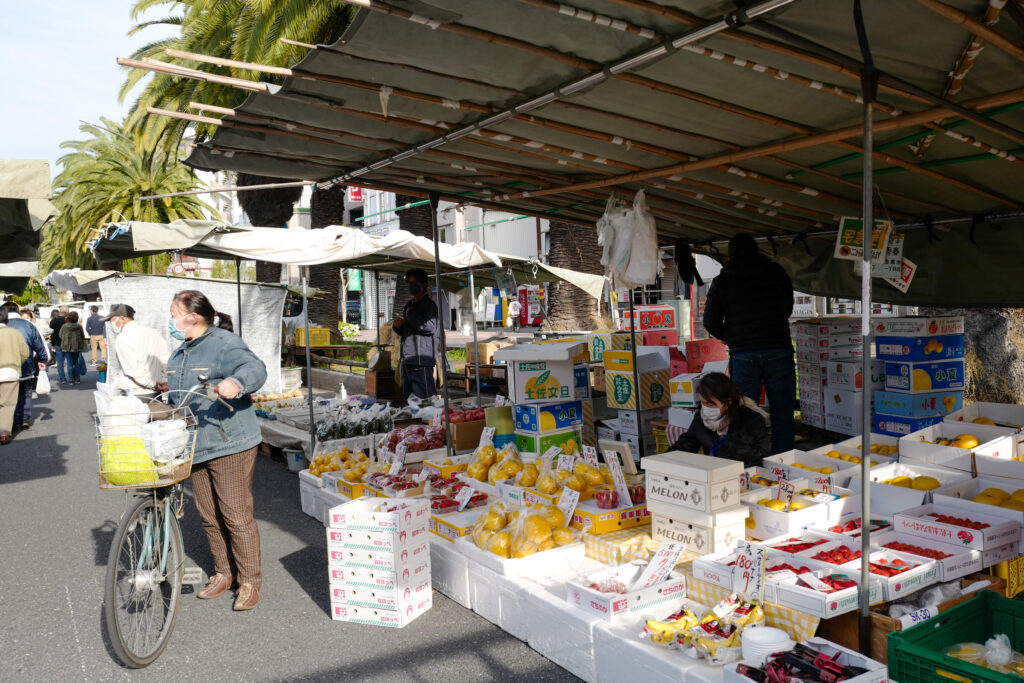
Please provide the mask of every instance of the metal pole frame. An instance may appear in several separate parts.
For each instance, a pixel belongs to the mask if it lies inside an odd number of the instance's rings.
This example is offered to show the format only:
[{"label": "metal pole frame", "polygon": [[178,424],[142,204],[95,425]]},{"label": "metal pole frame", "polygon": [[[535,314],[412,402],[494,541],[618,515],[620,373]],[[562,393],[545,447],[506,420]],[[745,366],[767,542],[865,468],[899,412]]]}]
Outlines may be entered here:
[{"label": "metal pole frame", "polygon": [[[443,422],[446,434],[446,448],[448,457],[454,457],[454,447],[450,419],[450,406],[449,385],[447,376],[446,333],[442,315],[439,308],[438,315],[439,343],[442,383],[442,390],[444,406]],[[430,191],[428,198],[430,202],[432,234],[435,256],[434,262],[436,286],[439,300],[443,295],[439,250],[439,230],[437,220],[437,212],[439,201],[439,193]]]},{"label": "metal pole frame", "polygon": [[310,335],[307,289],[308,271],[308,266],[302,266],[302,290],[305,336],[305,356],[307,376],[307,397],[310,421],[310,455],[315,457],[316,433],[314,418],[314,409],[311,364]]},{"label": "metal pole frame", "polygon": [[[636,401],[637,422],[640,423],[640,414],[642,403],[640,376],[638,367],[637,350],[638,343],[635,335],[639,332],[634,306],[634,295],[635,289],[629,289],[629,303],[630,323],[629,330],[630,336],[629,340],[633,369],[634,386]],[[646,455],[643,451],[642,433],[638,440],[636,460],[639,462],[640,458]]]},{"label": "metal pole frame", "polygon": [[480,379],[480,363],[478,339],[477,324],[475,312],[477,302],[475,288],[474,272],[471,268],[469,271],[469,285],[471,292],[471,314],[473,341],[475,373],[475,382],[478,408],[482,407]]},{"label": "metal pole frame", "polygon": [[237,332],[240,338],[242,336],[243,312],[241,282],[241,259],[237,256],[235,259],[236,271],[236,289],[238,313],[238,327]]}]

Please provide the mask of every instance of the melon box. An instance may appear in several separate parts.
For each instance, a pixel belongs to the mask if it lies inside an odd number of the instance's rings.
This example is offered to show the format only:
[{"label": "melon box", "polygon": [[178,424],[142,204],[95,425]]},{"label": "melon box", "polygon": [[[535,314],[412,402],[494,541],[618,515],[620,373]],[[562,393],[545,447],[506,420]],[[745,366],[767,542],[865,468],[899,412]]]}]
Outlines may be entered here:
[{"label": "melon box", "polygon": [[747,509],[741,506],[709,514],[700,513],[671,504],[648,499],[647,508],[651,515],[652,525],[652,538],[657,541],[683,544],[688,549],[701,554],[728,550],[745,537],[745,521],[748,515]]},{"label": "melon box", "polygon": [[741,462],[720,458],[677,451],[642,458],[641,466],[647,473],[646,485],[648,499],[673,504],[700,512],[713,512],[735,506],[739,503],[740,475],[744,470]]}]

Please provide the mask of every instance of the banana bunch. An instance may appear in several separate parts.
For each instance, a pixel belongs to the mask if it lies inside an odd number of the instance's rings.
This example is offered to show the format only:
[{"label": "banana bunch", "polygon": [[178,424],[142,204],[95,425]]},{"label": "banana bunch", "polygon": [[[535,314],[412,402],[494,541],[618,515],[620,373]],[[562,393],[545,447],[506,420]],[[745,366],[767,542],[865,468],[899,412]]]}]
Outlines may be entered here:
[{"label": "banana bunch", "polygon": [[699,620],[691,610],[685,608],[682,612],[671,614],[666,621],[647,620],[643,634],[649,637],[653,643],[666,646],[676,640],[677,636],[684,636],[690,629],[699,624]]}]

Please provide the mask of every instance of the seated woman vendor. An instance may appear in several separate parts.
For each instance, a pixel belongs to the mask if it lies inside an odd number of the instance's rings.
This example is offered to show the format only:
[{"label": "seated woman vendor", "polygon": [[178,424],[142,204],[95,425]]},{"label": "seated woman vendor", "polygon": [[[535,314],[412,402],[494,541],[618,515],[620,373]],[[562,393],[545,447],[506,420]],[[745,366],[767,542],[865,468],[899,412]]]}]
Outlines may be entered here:
[{"label": "seated woman vendor", "polygon": [[701,377],[696,389],[702,407],[687,431],[676,441],[671,450],[699,453],[744,462],[744,467],[759,466],[763,457],[771,453],[771,441],[766,425],[767,415],[751,399],[741,396],[736,384],[726,374],[714,372]]}]

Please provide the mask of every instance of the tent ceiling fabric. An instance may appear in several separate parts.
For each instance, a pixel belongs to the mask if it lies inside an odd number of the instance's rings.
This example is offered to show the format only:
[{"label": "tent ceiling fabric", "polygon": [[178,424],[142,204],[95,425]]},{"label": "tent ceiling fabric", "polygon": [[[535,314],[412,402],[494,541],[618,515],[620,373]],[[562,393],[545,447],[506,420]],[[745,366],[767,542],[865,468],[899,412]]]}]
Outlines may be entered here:
[{"label": "tent ceiling fabric", "polygon": [[[851,2],[800,0],[768,17],[766,25],[789,32],[781,37],[758,22],[730,29],[557,101],[346,180],[348,174],[427,142],[721,18],[735,6],[727,1],[551,0],[370,0],[338,43],[310,50],[274,94],[255,93],[223,120],[214,137],[195,146],[187,162],[200,169],[242,171],[276,177],[343,182],[422,195],[432,190],[443,198],[592,226],[611,193],[629,195],[644,186],[663,244],[683,236],[697,243],[719,241],[738,231],[781,236],[836,229],[838,217],[860,213],[860,87],[856,70],[794,44],[800,38],[859,61]],[[929,117],[906,118],[937,107],[916,94],[882,86],[876,111],[875,184],[896,224],[936,218],[1021,211],[1024,200],[1024,118],[1024,68],[1019,57],[989,41],[951,99],[1012,130],[996,131],[943,110]],[[931,11],[924,2],[863,1],[864,15],[876,65],[884,72],[940,97],[972,34],[969,29]],[[946,4],[980,21],[989,5],[987,0],[945,0]],[[1024,32],[1007,14],[992,27],[1013,44],[1024,45]],[[633,180],[628,175],[692,162],[701,165]],[[912,145],[931,131],[937,134],[920,157]],[[930,253],[944,253],[950,241],[917,245]],[[825,141],[813,136],[850,127],[848,134]],[[1010,291],[1013,303],[1024,306],[1024,284]],[[618,184],[561,189],[615,177]]]},{"label": "tent ceiling fabric", "polygon": [[51,193],[49,164],[45,161],[14,159],[0,159],[0,241],[4,245],[0,252],[0,264],[17,264],[18,275],[13,273],[13,265],[0,274],[0,289],[19,293],[24,290],[30,277],[36,274],[35,270],[29,273],[27,263],[37,263],[41,227],[58,213],[49,199]]}]

